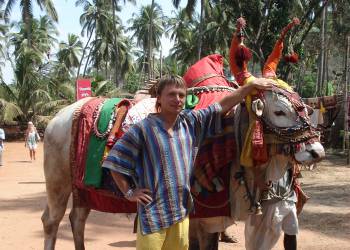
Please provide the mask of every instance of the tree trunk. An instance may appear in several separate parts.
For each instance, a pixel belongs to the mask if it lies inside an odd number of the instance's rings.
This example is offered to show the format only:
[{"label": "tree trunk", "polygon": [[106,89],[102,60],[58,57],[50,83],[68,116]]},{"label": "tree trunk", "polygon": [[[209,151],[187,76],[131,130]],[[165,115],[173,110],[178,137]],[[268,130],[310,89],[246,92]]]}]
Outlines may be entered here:
[{"label": "tree trunk", "polygon": [[322,69],[323,67],[322,82],[322,92],[321,90],[322,95],[324,95],[326,87],[327,81],[326,82],[327,68],[326,66],[327,62],[327,41],[327,36],[326,38],[327,30],[327,8],[326,6],[323,10],[323,17],[324,19],[322,24],[323,32],[323,64]]},{"label": "tree trunk", "polygon": [[151,7],[150,20],[149,27],[148,48],[148,78],[149,82],[151,78],[152,64],[152,42],[153,36],[152,38],[153,26],[153,16],[154,0],[152,0]]},{"label": "tree trunk", "polygon": [[322,11],[322,15],[321,18],[322,22],[321,27],[321,44],[319,58],[319,70],[318,75],[317,92],[317,96],[318,96],[322,95],[323,91],[324,83],[324,67],[325,47],[325,33],[326,13],[326,9],[325,7]]},{"label": "tree trunk", "polygon": [[198,40],[199,38],[198,45],[198,54],[197,59],[199,60],[201,59],[202,49],[203,32],[203,27],[204,23],[205,13],[204,8],[205,8],[204,4],[205,0],[201,0],[201,9],[200,18],[199,31],[199,35]]},{"label": "tree trunk", "polygon": [[114,40],[114,44],[115,62],[115,73],[114,77],[115,81],[115,86],[118,88],[120,85],[119,80],[118,82],[119,67],[118,63],[119,59],[119,53],[117,43],[117,36],[116,23],[115,6],[115,0],[111,0],[112,4],[113,22],[113,26]]},{"label": "tree trunk", "polygon": [[[345,65],[345,80],[344,93],[345,91],[344,98],[344,127],[343,146],[343,150],[347,150],[346,149],[348,145],[347,140],[348,142],[348,111],[349,113],[348,106],[348,91],[349,71],[349,64],[350,44],[350,35],[347,39]],[[349,160],[349,156],[347,159]]]},{"label": "tree trunk", "polygon": [[162,78],[163,63],[162,52],[162,48],[161,46],[160,55],[160,78]]},{"label": "tree trunk", "polygon": [[[80,71],[82,64],[82,62],[84,58],[86,51],[87,47],[89,44],[92,37],[93,31],[94,30],[92,30],[87,42],[83,50],[83,52],[82,56],[80,60],[79,66],[77,72],[76,81],[79,77]],[[85,71],[84,69],[84,73],[85,75]],[[87,61],[86,63],[88,63]]]},{"label": "tree trunk", "polygon": [[105,64],[105,77],[107,81],[108,78],[108,62],[106,59]]},{"label": "tree trunk", "polygon": [[89,63],[90,58],[92,50],[93,49],[90,49],[87,60],[85,66],[84,65],[83,77],[85,77],[87,67]]}]

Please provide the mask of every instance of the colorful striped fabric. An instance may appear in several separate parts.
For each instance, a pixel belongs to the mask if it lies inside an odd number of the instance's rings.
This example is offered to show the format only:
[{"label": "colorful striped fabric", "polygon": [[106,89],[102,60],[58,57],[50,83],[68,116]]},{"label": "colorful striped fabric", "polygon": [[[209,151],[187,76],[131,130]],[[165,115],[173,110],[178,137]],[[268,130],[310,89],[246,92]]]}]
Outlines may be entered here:
[{"label": "colorful striped fabric", "polygon": [[193,167],[200,143],[207,137],[221,132],[221,107],[217,102],[205,109],[193,111],[184,111],[180,113],[173,128],[173,134],[171,135],[165,130],[163,122],[157,114],[151,114],[146,118],[129,129],[124,135],[114,146],[102,166],[109,169],[132,177],[138,188],[146,188],[150,189],[153,201],[145,206],[138,204],[138,211],[140,218],[142,233],[147,234],[155,232],[169,227],[187,217],[193,206],[193,203],[190,191],[190,178],[192,174]]},{"label": "colorful striped fabric", "polygon": [[[95,188],[100,188],[102,179],[102,171],[101,166],[104,152],[107,141],[107,138],[99,138],[93,133],[91,133],[88,147],[85,173],[84,180],[84,184],[90,186],[97,187]],[[103,106],[100,112],[97,126],[100,131],[105,132],[108,128],[111,117],[112,112],[115,111],[115,107],[121,100],[121,98],[112,98],[104,100]]]},{"label": "colorful striped fabric", "polygon": [[[93,112],[100,104],[106,100],[105,98],[89,98],[85,98],[85,103],[75,111],[73,116],[71,136],[72,140],[70,147],[70,157],[73,183],[72,187],[73,195],[73,203],[75,207],[83,207],[92,209],[103,212],[118,213],[136,213],[136,204],[127,200],[114,188],[112,192],[104,186],[100,189],[85,185],[84,181],[88,147],[90,140],[93,124]],[[103,184],[105,184],[105,179],[104,179]],[[107,171],[109,169],[102,169]]]}]

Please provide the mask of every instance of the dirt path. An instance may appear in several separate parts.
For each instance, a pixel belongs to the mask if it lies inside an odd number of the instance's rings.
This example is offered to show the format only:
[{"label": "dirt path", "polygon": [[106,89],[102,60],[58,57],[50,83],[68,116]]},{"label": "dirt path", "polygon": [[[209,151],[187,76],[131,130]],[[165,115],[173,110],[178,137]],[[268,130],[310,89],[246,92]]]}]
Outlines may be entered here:
[{"label": "dirt path", "polygon": [[[0,250],[10,250],[43,249],[43,237],[42,226],[40,218],[46,203],[44,178],[43,173],[42,144],[39,145],[36,162],[28,162],[29,156],[22,142],[6,143],[4,155],[4,166],[0,168]],[[300,233],[298,237],[299,249],[311,250],[334,249],[350,249],[350,168],[345,165],[345,160],[337,156],[330,156],[314,172],[303,171],[304,178],[302,180],[305,190],[312,198],[306,205],[300,219]],[[101,250],[107,250],[118,249],[127,250],[135,248],[135,236],[132,232],[133,216],[128,217],[124,214],[109,214],[92,211],[88,219],[85,236],[86,240],[86,249]],[[69,210],[68,208],[66,214],[60,225],[56,249],[61,250],[74,249],[68,216]],[[229,232],[238,237],[240,244],[228,244],[220,243],[220,250],[237,249],[244,249],[243,223],[239,223],[229,228]],[[281,239],[275,249],[283,249]]]}]

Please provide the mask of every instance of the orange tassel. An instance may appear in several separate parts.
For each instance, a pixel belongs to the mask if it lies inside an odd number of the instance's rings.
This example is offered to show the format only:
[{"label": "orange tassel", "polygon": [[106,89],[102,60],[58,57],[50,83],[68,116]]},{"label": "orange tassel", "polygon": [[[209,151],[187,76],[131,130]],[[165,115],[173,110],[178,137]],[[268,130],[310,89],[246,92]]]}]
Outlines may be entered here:
[{"label": "orange tassel", "polygon": [[289,63],[297,63],[299,59],[299,57],[297,53],[293,52],[293,53],[284,57],[284,60]]},{"label": "orange tassel", "polygon": [[236,63],[238,67],[242,69],[245,61],[246,62],[248,61],[252,58],[252,54],[249,48],[248,48],[242,44],[240,44],[237,49],[235,56]]},{"label": "orange tassel", "polygon": [[260,165],[266,163],[268,160],[267,148],[265,143],[264,142],[263,132],[263,128],[262,124],[260,120],[256,120],[255,123],[255,128],[253,132],[252,141],[252,151],[253,151],[252,155],[255,165]]}]

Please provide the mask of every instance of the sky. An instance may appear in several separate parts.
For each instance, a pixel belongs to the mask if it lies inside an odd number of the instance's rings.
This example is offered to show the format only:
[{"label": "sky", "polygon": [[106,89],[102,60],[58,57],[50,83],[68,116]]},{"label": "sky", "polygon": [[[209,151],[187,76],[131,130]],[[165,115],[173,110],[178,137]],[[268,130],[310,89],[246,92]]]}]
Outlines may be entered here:
[{"label": "sky", "polygon": [[[56,10],[58,14],[59,21],[56,26],[59,32],[58,41],[67,41],[67,37],[68,33],[72,33],[77,35],[81,35],[81,27],[79,22],[79,18],[83,11],[81,6],[77,7],[75,5],[75,0],[53,0]],[[122,11],[118,15],[121,19],[124,26],[128,26],[127,21],[131,18],[133,13],[138,13],[141,6],[151,4],[151,0],[136,0],[137,4],[135,5],[128,3],[122,6]],[[172,4],[171,0],[158,0],[154,1],[159,4],[163,11],[164,15],[169,16],[173,16],[172,12],[176,9]],[[3,70],[3,78],[6,83],[11,83],[13,76],[13,72],[8,62],[5,67]],[[173,43],[163,36],[162,41],[162,45],[163,55],[167,55]],[[10,19],[13,20],[20,20],[21,16],[20,9],[17,0],[17,5],[13,7]],[[39,7],[37,6],[36,1],[33,1],[34,9],[34,17],[37,18],[45,13],[40,11]],[[182,0],[180,6],[184,7],[187,2],[188,1]],[[87,38],[82,38],[82,42],[86,42]]]}]

